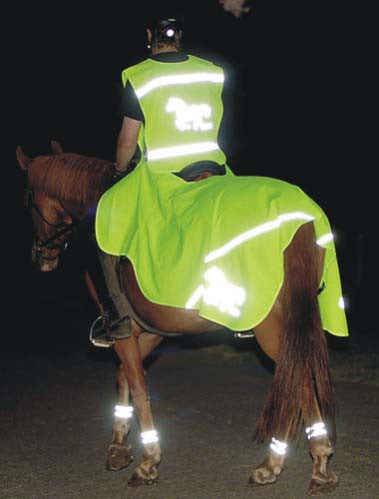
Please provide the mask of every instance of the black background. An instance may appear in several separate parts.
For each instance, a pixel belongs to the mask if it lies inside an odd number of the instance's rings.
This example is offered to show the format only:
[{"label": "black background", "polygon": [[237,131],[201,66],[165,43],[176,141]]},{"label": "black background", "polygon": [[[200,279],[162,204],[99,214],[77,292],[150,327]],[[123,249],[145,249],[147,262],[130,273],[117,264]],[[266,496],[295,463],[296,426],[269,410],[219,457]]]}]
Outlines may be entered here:
[{"label": "black background", "polygon": [[[10,108],[13,135],[8,142],[12,160],[11,197],[5,209],[10,223],[10,237],[4,235],[5,269],[11,276],[8,292],[10,303],[6,310],[13,319],[13,325],[6,335],[10,346],[26,349],[43,345],[72,348],[87,341],[87,329],[96,311],[86,294],[74,255],[69,249],[60,269],[48,275],[37,272],[29,263],[32,229],[29,218],[22,207],[25,179],[15,160],[14,151],[19,143],[30,157],[49,152],[49,141],[54,138],[68,151],[114,160],[117,135],[122,121],[118,109],[121,87],[120,70],[147,57],[144,25],[155,14],[182,16],[184,20],[184,46],[189,52],[212,59],[224,67],[234,94],[226,110],[226,126],[221,139],[228,156],[228,163],[237,174],[270,176],[296,183],[318,202],[327,214],[335,232],[344,288],[350,307],[348,313],[354,335],[374,333],[376,305],[376,181],[377,157],[374,146],[374,91],[375,53],[369,12],[350,1],[330,3],[265,0],[250,3],[253,11],[239,20],[224,12],[215,0],[184,2],[156,2],[93,3],[85,7],[54,4],[39,7],[34,4],[22,5],[12,14],[11,33],[5,45],[12,64],[4,79],[11,83],[11,91],[4,94],[5,106]],[[8,184],[2,187],[9,195]]]}]

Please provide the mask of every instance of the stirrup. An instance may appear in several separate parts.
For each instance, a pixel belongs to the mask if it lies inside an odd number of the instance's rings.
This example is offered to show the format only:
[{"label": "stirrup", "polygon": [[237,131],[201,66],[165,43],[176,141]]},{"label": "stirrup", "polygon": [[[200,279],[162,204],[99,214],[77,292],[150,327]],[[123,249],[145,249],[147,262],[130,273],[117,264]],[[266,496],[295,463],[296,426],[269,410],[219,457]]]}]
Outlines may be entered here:
[{"label": "stirrup", "polygon": [[[90,334],[89,338],[92,344],[97,347],[108,348],[114,345],[115,339],[110,336],[107,331],[99,333],[99,331],[105,330],[103,323],[103,316],[100,315],[93,323],[90,330]],[[99,321],[101,321],[101,326],[98,325]],[[99,329],[97,332],[96,329],[97,328]]]},{"label": "stirrup", "polygon": [[255,336],[255,335],[252,329],[247,331],[241,332],[235,332],[234,335],[235,338],[244,339],[250,338],[254,338]]}]

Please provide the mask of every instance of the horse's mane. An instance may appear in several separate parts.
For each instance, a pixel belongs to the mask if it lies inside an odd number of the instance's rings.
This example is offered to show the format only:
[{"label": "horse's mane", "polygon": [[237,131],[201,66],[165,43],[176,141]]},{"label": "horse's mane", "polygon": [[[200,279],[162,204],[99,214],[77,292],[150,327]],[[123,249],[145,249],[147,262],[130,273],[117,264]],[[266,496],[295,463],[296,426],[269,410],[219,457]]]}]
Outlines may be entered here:
[{"label": "horse's mane", "polygon": [[70,153],[63,153],[56,155],[47,155],[36,157],[30,164],[28,170],[28,178],[30,186],[35,190],[62,200],[81,203],[87,206],[96,202],[108,186],[113,170],[113,165],[108,161],[99,159]]}]

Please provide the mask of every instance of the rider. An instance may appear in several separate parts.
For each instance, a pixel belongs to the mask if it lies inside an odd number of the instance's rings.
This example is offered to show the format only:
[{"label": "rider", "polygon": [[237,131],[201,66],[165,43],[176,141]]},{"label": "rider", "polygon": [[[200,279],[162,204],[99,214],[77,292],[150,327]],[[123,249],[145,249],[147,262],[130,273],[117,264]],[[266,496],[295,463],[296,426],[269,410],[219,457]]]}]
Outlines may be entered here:
[{"label": "rider", "polygon": [[[141,161],[154,171],[174,173],[189,181],[203,178],[210,175],[231,173],[225,164],[225,155],[218,145],[217,138],[223,112],[222,97],[224,74],[221,68],[206,60],[189,55],[181,51],[182,28],[176,19],[166,18],[151,22],[147,28],[148,47],[152,50],[149,58],[134,66],[125,69],[122,73],[123,90],[122,109],[124,117],[117,145],[115,169],[115,180],[122,178],[131,168],[132,163]],[[96,288],[99,300],[104,309],[103,320],[97,323],[96,335],[109,335],[113,338],[123,338],[129,336],[129,322],[123,310],[121,291],[116,283],[116,290],[110,283],[115,283],[114,267],[105,263],[109,256],[97,249],[100,259],[93,260],[88,270]]]},{"label": "rider", "polygon": [[206,170],[216,174],[225,173],[225,156],[216,141],[223,113],[222,95],[224,78],[223,70],[209,61],[189,55],[181,51],[182,28],[176,19],[169,18],[156,20],[149,24],[147,29],[148,45],[151,51],[150,57],[137,65],[125,69],[122,73],[123,88],[122,111],[124,118],[118,141],[116,156],[116,173],[122,175],[126,170],[135,152],[156,171],[179,172],[190,165],[193,165],[181,175],[190,177]]}]

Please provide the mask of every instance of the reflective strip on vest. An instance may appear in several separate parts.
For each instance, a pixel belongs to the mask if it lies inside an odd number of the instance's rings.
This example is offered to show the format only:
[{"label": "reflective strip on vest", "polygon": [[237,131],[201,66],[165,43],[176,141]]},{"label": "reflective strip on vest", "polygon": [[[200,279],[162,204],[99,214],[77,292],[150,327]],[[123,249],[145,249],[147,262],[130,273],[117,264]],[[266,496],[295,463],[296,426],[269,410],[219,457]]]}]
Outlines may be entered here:
[{"label": "reflective strip on vest", "polygon": [[219,145],[215,142],[200,142],[198,143],[181,145],[177,146],[154,149],[147,152],[147,157],[148,161],[151,161],[188,155],[197,154],[219,150]]},{"label": "reflective strip on vest", "polygon": [[221,73],[209,73],[206,72],[202,73],[180,74],[157,77],[151,80],[147,83],[134,91],[139,99],[143,97],[153,90],[157,88],[172,85],[176,85],[198,83],[202,82],[217,83],[224,83],[224,74],[220,72]]}]

